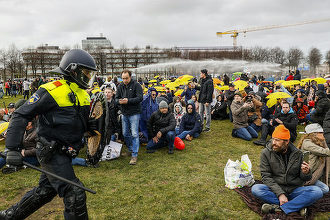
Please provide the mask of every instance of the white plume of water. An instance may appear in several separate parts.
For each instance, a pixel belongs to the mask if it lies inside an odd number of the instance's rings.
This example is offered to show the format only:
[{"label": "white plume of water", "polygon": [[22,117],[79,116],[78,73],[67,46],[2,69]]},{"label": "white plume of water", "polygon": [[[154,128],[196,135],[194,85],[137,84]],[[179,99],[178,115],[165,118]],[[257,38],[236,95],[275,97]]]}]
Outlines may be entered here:
[{"label": "white plume of water", "polygon": [[204,60],[200,61],[186,60],[175,59],[167,62],[148,65],[140,67],[135,69],[137,73],[142,73],[160,71],[174,71],[177,73],[181,73],[195,75],[199,74],[201,69],[207,69],[210,74],[215,74],[215,75],[227,73],[240,72],[260,73],[269,73],[265,75],[276,73],[279,73],[284,71],[280,66],[280,64],[269,63],[265,62],[261,63],[257,62],[252,62],[241,60]]}]

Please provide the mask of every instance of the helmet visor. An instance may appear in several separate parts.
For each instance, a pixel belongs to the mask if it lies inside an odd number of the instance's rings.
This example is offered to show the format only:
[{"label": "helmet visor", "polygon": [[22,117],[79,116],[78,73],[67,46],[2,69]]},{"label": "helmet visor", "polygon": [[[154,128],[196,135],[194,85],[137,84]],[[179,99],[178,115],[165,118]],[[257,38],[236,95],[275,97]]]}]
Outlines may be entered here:
[{"label": "helmet visor", "polygon": [[96,72],[88,69],[83,69],[81,70],[82,80],[88,87],[89,88],[91,88],[94,82],[96,74]]}]

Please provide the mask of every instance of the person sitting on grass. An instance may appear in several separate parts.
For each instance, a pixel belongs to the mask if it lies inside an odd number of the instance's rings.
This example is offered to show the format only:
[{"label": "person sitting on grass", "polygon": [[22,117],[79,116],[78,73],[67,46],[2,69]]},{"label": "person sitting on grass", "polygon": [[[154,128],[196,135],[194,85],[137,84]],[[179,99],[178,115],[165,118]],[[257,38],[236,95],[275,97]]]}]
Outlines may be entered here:
[{"label": "person sitting on grass", "polygon": [[[328,183],[330,163],[330,150],[327,145],[325,141],[323,128],[319,124],[315,123],[314,124],[310,124],[305,127],[305,134],[300,140],[297,148],[302,150],[303,152],[306,151],[310,152],[309,159],[310,168],[312,173],[312,179],[303,185],[314,185],[320,187],[323,193],[326,194],[329,190]],[[323,179],[323,182],[319,179]]]},{"label": "person sitting on grass", "polygon": [[263,214],[279,212],[283,211],[287,215],[294,212],[301,212],[304,216],[307,212],[306,208],[318,200],[323,197],[323,192],[318,186],[303,186],[305,182],[311,180],[312,176],[309,164],[303,161],[303,153],[294,146],[290,141],[290,131],[282,124],[276,127],[272,135],[272,140],[266,144],[266,148],[262,151],[260,159],[260,170],[263,184],[254,184],[251,191],[254,196],[265,202],[262,206],[261,210]]},{"label": "person sitting on grass", "polygon": [[266,145],[268,135],[271,135],[276,127],[279,125],[283,124],[290,132],[290,142],[294,142],[297,136],[297,132],[296,131],[298,123],[298,119],[297,116],[290,106],[290,104],[286,102],[285,101],[282,105],[282,110],[274,115],[272,119],[271,119],[269,123],[264,123],[262,124],[261,133],[261,137],[260,139],[253,142],[254,144],[264,146]]},{"label": "person sitting on grass", "polygon": [[180,103],[175,103],[174,108],[174,116],[176,121],[176,125],[175,129],[176,135],[179,133],[180,125],[182,118],[185,113],[183,108]]},{"label": "person sitting on grass", "polygon": [[179,131],[179,134],[176,136],[183,140],[184,139],[191,141],[194,138],[200,137],[199,136],[202,131],[202,123],[200,115],[197,113],[195,107],[193,103],[188,103],[186,107],[186,113],[182,118]]},{"label": "person sitting on grass", "polygon": [[211,108],[211,119],[216,120],[223,120],[229,118],[227,111],[227,104],[224,100],[224,99],[223,95],[218,95],[217,98],[216,104],[212,107]]},{"label": "person sitting on grass", "polygon": [[[36,119],[33,119],[30,123],[29,121],[27,127],[26,125],[26,130],[23,139],[23,146],[24,146],[21,152],[23,159],[23,161],[27,162],[35,166],[39,166],[39,163],[36,156],[36,146],[37,140],[36,142],[37,136]],[[11,167],[6,167],[1,171],[4,173],[10,173],[15,172],[25,167],[21,166],[23,167],[17,167],[9,166]],[[6,163],[6,159],[1,157],[0,158],[0,168],[4,167]]]},{"label": "person sitting on grass", "polygon": [[241,138],[241,139],[249,141],[253,138],[257,138],[258,134],[252,127],[248,125],[248,112],[252,107],[253,109],[253,104],[252,100],[245,102],[244,102],[242,98],[242,94],[238,92],[239,93],[235,93],[234,99],[230,107],[232,112],[233,122],[234,128],[232,132],[232,136],[235,137]]},{"label": "person sitting on grass", "polygon": [[296,104],[293,108],[296,113],[296,116],[297,114],[299,124],[303,124],[307,123],[307,119],[306,118],[307,114],[309,114],[309,110],[307,106],[305,105],[303,100],[302,98],[298,98],[297,100],[296,98]]},{"label": "person sitting on grass", "polygon": [[159,148],[164,147],[167,143],[169,148],[168,154],[174,154],[174,147],[175,131],[176,122],[173,114],[169,110],[168,104],[164,101],[159,102],[159,110],[153,113],[148,121],[147,125],[148,131],[148,135],[150,138],[147,145],[147,153],[153,153]]}]

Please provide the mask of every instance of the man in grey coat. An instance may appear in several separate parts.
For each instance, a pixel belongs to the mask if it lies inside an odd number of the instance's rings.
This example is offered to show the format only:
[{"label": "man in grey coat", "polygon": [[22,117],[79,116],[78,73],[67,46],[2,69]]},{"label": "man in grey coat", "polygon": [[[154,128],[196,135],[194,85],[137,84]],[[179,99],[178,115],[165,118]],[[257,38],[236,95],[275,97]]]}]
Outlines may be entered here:
[{"label": "man in grey coat", "polygon": [[262,207],[262,212],[265,213],[285,212],[287,214],[301,211],[301,215],[306,213],[306,208],[315,202],[323,196],[322,190],[318,187],[314,185],[310,186],[303,186],[304,182],[310,180],[312,176],[310,169],[309,164],[303,161],[303,153],[295,147],[290,141],[290,131],[283,125],[278,125],[275,129],[272,135],[272,140],[267,143],[265,149],[261,152],[260,168],[263,184],[257,184],[252,187],[252,194],[265,202]]}]

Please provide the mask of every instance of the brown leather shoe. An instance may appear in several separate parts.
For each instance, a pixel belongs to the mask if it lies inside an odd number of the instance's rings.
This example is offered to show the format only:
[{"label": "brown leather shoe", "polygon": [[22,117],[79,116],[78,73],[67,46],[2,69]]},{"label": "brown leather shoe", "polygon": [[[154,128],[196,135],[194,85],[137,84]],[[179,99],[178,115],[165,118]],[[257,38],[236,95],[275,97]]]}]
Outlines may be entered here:
[{"label": "brown leather shoe", "polygon": [[192,141],[193,137],[189,135],[188,137],[187,135],[185,139],[189,141]]},{"label": "brown leather shoe", "polygon": [[128,164],[132,165],[136,165],[137,161],[137,157],[131,157],[130,163]]}]

